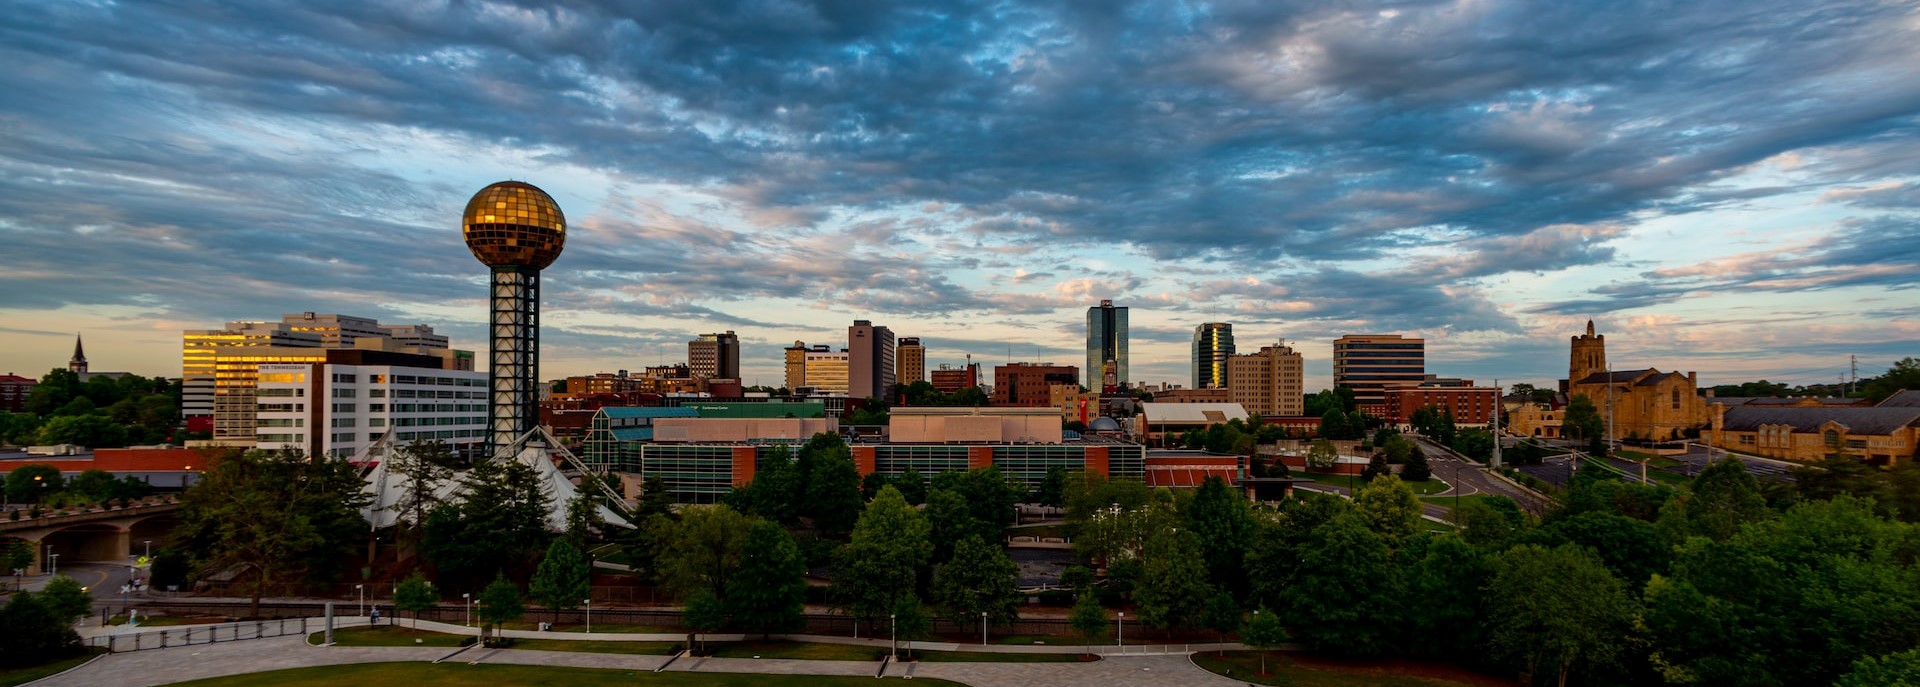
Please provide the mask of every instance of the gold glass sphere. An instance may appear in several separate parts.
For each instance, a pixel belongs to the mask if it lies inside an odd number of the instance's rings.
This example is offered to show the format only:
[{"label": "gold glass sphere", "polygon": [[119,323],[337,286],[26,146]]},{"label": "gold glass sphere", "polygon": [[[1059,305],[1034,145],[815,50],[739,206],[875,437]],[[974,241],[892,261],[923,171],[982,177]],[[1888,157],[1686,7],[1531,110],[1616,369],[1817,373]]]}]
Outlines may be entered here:
[{"label": "gold glass sphere", "polygon": [[495,267],[508,266],[542,269],[554,262],[562,251],[565,238],[565,219],[559,207],[549,195],[537,187],[519,181],[503,181],[487,186],[474,195],[467,205],[463,217],[464,240],[473,254],[482,263]]}]

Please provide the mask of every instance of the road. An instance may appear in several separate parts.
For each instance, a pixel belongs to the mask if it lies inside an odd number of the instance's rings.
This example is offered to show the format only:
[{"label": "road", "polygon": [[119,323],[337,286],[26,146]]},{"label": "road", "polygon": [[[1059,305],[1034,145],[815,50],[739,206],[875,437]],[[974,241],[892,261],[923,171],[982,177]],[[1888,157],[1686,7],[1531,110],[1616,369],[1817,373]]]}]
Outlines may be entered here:
[{"label": "road", "polygon": [[1488,475],[1484,466],[1465,459],[1452,451],[1418,435],[1408,435],[1414,438],[1419,448],[1426,456],[1433,474],[1455,485],[1461,495],[1488,494],[1510,498],[1520,505],[1523,509],[1537,514],[1543,510],[1546,504],[1540,501],[1538,497],[1501,479]]},{"label": "road", "polygon": [[[1768,459],[1730,454],[1724,451],[1713,451],[1710,456],[1706,448],[1695,445],[1689,453],[1664,456],[1686,464],[1666,471],[1690,477],[1697,475],[1713,461],[1732,455],[1741,460],[1749,473],[1762,480],[1792,481],[1792,464]],[[1575,457],[1567,455],[1547,457],[1542,464],[1516,467],[1521,471],[1540,480],[1563,487],[1570,478],[1569,462]],[[1609,456],[1608,464],[1626,473],[1626,481],[1640,481],[1641,464],[1636,460]]]}]

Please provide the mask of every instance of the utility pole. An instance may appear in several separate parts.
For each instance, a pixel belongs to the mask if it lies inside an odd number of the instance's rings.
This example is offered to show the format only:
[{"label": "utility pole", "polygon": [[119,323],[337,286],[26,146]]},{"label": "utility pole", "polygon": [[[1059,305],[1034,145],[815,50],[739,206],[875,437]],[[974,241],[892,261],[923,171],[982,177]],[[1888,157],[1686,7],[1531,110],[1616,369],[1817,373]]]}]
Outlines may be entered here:
[{"label": "utility pole", "polygon": [[1857,390],[1858,368],[1857,355],[1850,355],[1850,369],[1849,382],[1844,395],[1849,396]]},{"label": "utility pole", "polygon": [[1494,386],[1496,393],[1493,406],[1493,412],[1492,433],[1494,441],[1490,464],[1493,469],[1499,469],[1502,465],[1502,441],[1500,431],[1500,415],[1503,408],[1504,400],[1503,386],[1501,387],[1500,380],[1496,378]]}]

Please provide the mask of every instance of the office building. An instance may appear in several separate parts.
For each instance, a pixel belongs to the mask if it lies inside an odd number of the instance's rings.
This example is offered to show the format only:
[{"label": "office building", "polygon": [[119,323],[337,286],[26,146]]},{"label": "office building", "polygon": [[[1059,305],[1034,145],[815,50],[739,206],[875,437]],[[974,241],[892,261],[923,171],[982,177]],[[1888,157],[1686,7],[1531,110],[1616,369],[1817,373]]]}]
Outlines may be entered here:
[{"label": "office building", "polygon": [[694,377],[707,378],[740,379],[740,346],[738,338],[732,330],[723,333],[701,334],[694,340],[688,342],[688,363]]},{"label": "office building", "polygon": [[1265,416],[1298,416],[1304,412],[1304,381],[1302,356],[1287,345],[1277,344],[1262,347],[1257,353],[1232,356],[1227,363],[1229,402],[1240,404],[1249,414]]},{"label": "office building", "polygon": [[817,344],[807,351],[804,358],[805,382],[804,387],[809,387],[817,394],[847,396],[849,388],[849,370],[850,352],[845,349],[836,352],[826,345]]},{"label": "office building", "polygon": [[607,394],[628,394],[636,392],[651,391],[653,387],[646,379],[629,375],[627,370],[620,370],[614,373],[598,373],[591,375],[579,375],[566,377],[562,382],[564,391],[553,398],[562,399],[576,399],[588,396]]},{"label": "office building", "polygon": [[918,337],[904,337],[899,339],[896,349],[896,371],[895,380],[897,384],[907,385],[921,381],[926,381],[925,352]]},{"label": "office building", "polygon": [[0,411],[11,412],[22,412],[32,388],[38,384],[36,380],[11,373],[0,375]]},{"label": "office building", "polygon": [[472,451],[487,440],[488,416],[487,375],[483,372],[441,369],[433,357],[372,351],[324,350],[329,362],[302,364],[263,364],[258,367],[254,447],[265,449],[298,449],[313,457],[356,458],[390,431],[398,444],[436,440],[448,443],[458,451]]},{"label": "office building", "polygon": [[1111,300],[1102,300],[1099,306],[1088,308],[1086,323],[1086,377],[1084,385],[1091,390],[1111,392],[1128,384],[1128,307],[1114,307]]},{"label": "office building", "polygon": [[945,393],[950,394],[966,388],[979,386],[979,363],[968,363],[959,367],[943,364],[938,368],[930,372],[930,381],[936,390]]},{"label": "office building", "polygon": [[1398,386],[1386,389],[1387,411],[1382,418],[1392,425],[1405,425],[1411,421],[1415,412],[1421,408],[1428,407],[1450,414],[1458,427],[1490,427],[1499,401],[1499,389],[1489,387],[1442,385],[1423,385],[1418,387]]},{"label": "office building", "polygon": [[806,364],[808,349],[805,343],[800,341],[795,341],[793,345],[784,349],[784,386],[791,392],[807,385],[806,376]]},{"label": "office building", "polygon": [[1052,404],[1052,386],[1079,383],[1079,370],[1072,366],[1063,366],[1050,363],[1012,363],[994,367],[994,385],[992,397],[994,406],[1047,407]]},{"label": "office building", "polygon": [[1424,353],[1424,340],[1393,335],[1347,335],[1335,340],[1333,347],[1333,372],[1335,386],[1352,388],[1358,407],[1377,416],[1386,414],[1386,388],[1393,386],[1417,386],[1425,380]]},{"label": "office building", "polygon": [[895,382],[896,360],[896,344],[894,335],[888,327],[872,325],[869,320],[857,320],[848,329],[848,378],[847,395],[852,398],[887,398]]},{"label": "office building", "polygon": [[1227,384],[1227,360],[1236,353],[1231,323],[1205,323],[1195,328],[1192,345],[1192,389],[1226,388]]}]

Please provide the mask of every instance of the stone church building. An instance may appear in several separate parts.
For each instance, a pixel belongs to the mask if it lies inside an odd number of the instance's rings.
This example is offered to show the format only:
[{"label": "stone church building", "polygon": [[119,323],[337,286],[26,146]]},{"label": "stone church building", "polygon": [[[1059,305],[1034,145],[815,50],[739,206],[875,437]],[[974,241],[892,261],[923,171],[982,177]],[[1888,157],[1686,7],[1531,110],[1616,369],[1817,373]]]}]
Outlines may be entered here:
[{"label": "stone church building", "polygon": [[1571,337],[1569,377],[1561,383],[1569,399],[1583,394],[1589,398],[1605,420],[1611,413],[1614,438],[1622,440],[1636,439],[1661,441],[1681,439],[1708,423],[1709,415],[1706,401],[1698,391],[1696,373],[1662,372],[1653,368],[1609,372],[1606,356],[1604,335],[1597,335],[1592,322],[1588,320],[1585,334]]}]

